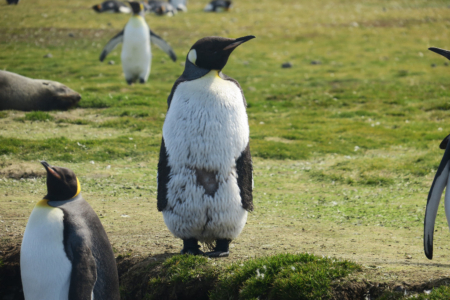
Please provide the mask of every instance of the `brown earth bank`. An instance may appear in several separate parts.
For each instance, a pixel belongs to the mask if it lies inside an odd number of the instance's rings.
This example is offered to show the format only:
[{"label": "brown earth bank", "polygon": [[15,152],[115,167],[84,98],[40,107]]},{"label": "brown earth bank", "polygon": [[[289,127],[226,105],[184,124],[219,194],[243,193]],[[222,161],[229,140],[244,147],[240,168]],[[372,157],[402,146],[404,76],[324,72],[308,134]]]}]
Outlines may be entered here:
[{"label": "brown earth bank", "polygon": [[[366,279],[377,277],[373,270],[367,269],[351,275],[347,278],[332,283],[332,300],[376,299],[387,291],[400,293],[404,295],[419,293],[441,286],[450,284],[450,278],[446,277],[425,281],[406,281],[399,278],[393,281],[381,281]],[[162,269],[161,262],[178,253],[165,253],[145,257],[141,256],[120,255],[116,258],[122,294],[122,299],[144,299],[148,289],[149,280],[158,276]],[[3,245],[0,251],[0,300],[24,300],[20,272],[20,244]],[[199,300],[208,299],[209,292],[213,289],[216,281],[204,280],[199,276],[198,280],[169,288],[165,287],[164,299],[170,300],[195,299]],[[410,280],[414,276],[409,276]]]}]

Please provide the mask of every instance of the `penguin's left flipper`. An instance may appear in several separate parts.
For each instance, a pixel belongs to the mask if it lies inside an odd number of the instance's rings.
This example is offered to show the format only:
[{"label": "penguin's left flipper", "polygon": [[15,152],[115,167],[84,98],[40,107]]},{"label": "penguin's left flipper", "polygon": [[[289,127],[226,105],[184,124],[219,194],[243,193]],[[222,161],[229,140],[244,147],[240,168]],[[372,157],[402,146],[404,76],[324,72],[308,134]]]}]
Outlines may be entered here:
[{"label": "penguin's left flipper", "polygon": [[252,168],[252,161],[249,144],[248,143],[245,149],[240,156],[236,161],[236,169],[238,177],[237,180],[238,186],[240,190],[241,202],[243,208],[248,211],[253,211],[253,202],[252,191],[253,187]]},{"label": "penguin's left flipper", "polygon": [[[433,236],[435,221],[439,204],[443,190],[447,186],[449,177],[450,167],[450,143],[447,143],[446,149],[436,174],[429,192],[428,197],[426,208],[424,224],[424,248],[425,254],[427,258],[432,259],[433,253]],[[446,193],[446,203],[446,210],[448,210],[447,206],[450,199],[450,192]],[[447,213],[447,220],[449,216]]]},{"label": "penguin's left flipper", "polygon": [[446,149],[449,142],[450,137],[450,133],[448,136],[444,138],[440,144],[440,149],[444,149],[444,150]]},{"label": "penguin's left flipper", "polygon": [[430,48],[427,49],[431,51],[432,51],[445,57],[450,60],[450,51],[443,49],[434,47],[430,47]]},{"label": "penguin's left flipper", "polygon": [[82,299],[90,299],[97,279],[97,269],[95,260],[89,247],[85,245],[78,245],[72,248],[68,251],[68,257],[72,264],[72,268],[70,285],[69,292],[69,300]]},{"label": "penguin's left flipper", "polygon": [[159,161],[158,164],[157,187],[157,207],[158,211],[162,211],[166,208],[167,204],[167,185],[170,179],[169,177],[171,169],[168,163],[168,157],[167,152],[165,147],[164,138],[162,138]]},{"label": "penguin's left flipper", "polygon": [[100,56],[99,60],[102,62],[106,57],[118,44],[123,42],[123,38],[124,30],[123,30],[120,32],[109,41],[105,46]]},{"label": "penguin's left flipper", "polygon": [[174,62],[177,60],[177,57],[173,50],[171,46],[159,36],[155,34],[151,29],[150,32],[150,37],[151,43],[155,44],[156,45],[166,53],[167,53]]}]

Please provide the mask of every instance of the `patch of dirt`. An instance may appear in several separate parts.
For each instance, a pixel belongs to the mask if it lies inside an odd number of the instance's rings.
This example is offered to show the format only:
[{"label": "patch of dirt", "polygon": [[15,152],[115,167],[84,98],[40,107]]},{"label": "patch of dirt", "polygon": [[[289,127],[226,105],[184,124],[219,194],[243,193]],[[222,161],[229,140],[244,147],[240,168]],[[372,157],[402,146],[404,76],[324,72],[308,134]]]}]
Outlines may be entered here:
[{"label": "patch of dirt", "polygon": [[22,287],[20,271],[20,247],[19,243],[14,245],[10,245],[1,249],[0,252],[0,300],[24,300],[24,297]]},{"label": "patch of dirt", "polygon": [[46,176],[46,172],[44,168],[39,164],[34,162],[32,163],[26,162],[16,163],[8,162],[0,163],[0,177],[7,178],[13,178],[17,180],[24,178],[33,178],[42,177]]}]

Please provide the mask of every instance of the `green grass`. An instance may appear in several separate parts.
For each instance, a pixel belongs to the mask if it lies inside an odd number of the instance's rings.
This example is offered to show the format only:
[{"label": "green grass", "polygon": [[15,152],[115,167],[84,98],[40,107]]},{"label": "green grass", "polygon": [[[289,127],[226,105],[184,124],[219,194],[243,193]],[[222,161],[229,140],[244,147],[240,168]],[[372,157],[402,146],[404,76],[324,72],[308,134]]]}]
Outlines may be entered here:
[{"label": "green grass", "polygon": [[224,299],[297,299],[301,300],[306,299],[323,299],[331,297],[332,290],[331,285],[333,280],[344,278],[349,274],[360,269],[359,265],[346,261],[336,261],[333,259],[324,257],[320,258],[316,256],[308,254],[301,254],[297,255],[287,254],[280,254],[280,255],[252,260],[241,263],[236,263],[229,267],[225,273],[221,275],[218,287],[211,293],[211,299],[215,300]]}]

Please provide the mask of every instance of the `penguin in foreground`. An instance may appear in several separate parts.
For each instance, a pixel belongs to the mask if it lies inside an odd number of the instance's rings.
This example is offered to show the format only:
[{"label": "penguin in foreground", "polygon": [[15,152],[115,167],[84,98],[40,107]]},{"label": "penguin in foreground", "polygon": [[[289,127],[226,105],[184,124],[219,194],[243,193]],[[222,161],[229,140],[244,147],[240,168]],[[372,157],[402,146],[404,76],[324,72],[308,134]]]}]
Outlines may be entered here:
[{"label": "penguin in foreground", "polygon": [[107,12],[112,13],[130,13],[131,11],[130,7],[123,3],[122,2],[113,0],[114,1],[105,1],[100,4],[96,5],[93,6],[92,9],[99,13]]},{"label": "penguin in foreground", "polygon": [[22,241],[20,259],[21,274],[24,294],[26,300],[92,299],[99,300],[119,299],[119,284],[117,268],[112,248],[105,231],[98,217],[92,208],[81,196],[79,180],[71,170],[64,168],[50,166],[47,162],[41,161],[47,172],[47,186],[48,194],[36,204],[29,218]]},{"label": "penguin in foreground", "polygon": [[[440,143],[440,149],[445,149],[445,151],[429,192],[427,201],[424,224],[424,249],[426,257],[431,260],[433,256],[433,237],[435,221],[439,204],[444,188],[446,188],[445,199],[445,208],[446,218],[450,227],[450,179],[449,175],[450,171],[450,144],[449,142],[450,134]],[[443,56],[450,60],[450,51],[438,48],[431,47],[430,50]]]},{"label": "penguin in foreground", "polygon": [[168,54],[173,61],[176,61],[176,56],[172,48],[160,37],[150,30],[143,16],[143,5],[138,2],[128,2],[132,8],[133,14],[123,30],[109,41],[104,48],[100,56],[101,63],[106,57],[119,43],[123,42],[122,50],[121,54],[122,68],[125,75],[126,82],[130,85],[135,82],[145,83],[150,73],[152,56],[151,53],[150,41],[155,44]]},{"label": "penguin in foreground", "polygon": [[220,12],[229,11],[232,5],[232,1],[228,0],[214,0],[205,6],[204,11],[207,12]]},{"label": "penguin in foreground", "polygon": [[[254,36],[247,36],[235,39],[216,37],[208,37],[198,40],[192,47],[188,53],[183,74],[176,81],[168,98],[168,109],[163,128],[163,133],[158,166],[158,184],[157,207],[163,214],[164,220],[170,231],[177,237],[182,239],[184,244],[180,254],[203,254],[212,257],[224,257],[229,255],[229,243],[239,235],[245,225],[248,211],[253,211],[252,184],[252,162],[249,145],[249,129],[245,98],[239,83],[221,72],[233,50],[241,44],[254,38]],[[211,245],[215,242],[214,250],[205,254],[199,248],[198,241]]]}]

